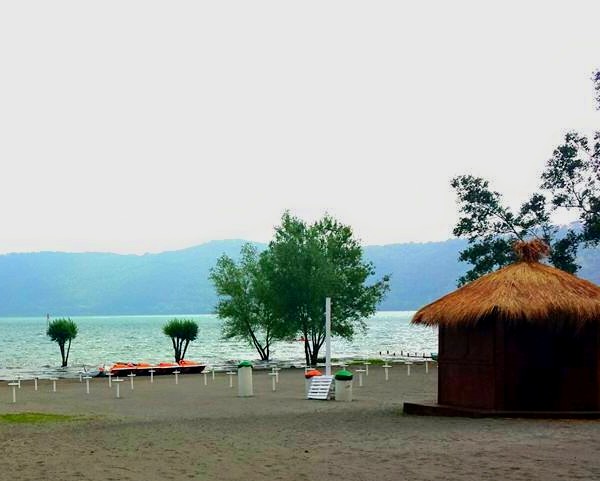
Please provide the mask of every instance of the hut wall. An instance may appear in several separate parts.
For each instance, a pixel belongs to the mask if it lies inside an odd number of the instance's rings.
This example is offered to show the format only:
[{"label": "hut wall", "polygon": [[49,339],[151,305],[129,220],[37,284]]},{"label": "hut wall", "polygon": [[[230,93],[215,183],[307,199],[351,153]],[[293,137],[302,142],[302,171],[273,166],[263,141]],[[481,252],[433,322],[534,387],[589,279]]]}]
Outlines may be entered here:
[{"label": "hut wall", "polygon": [[496,401],[496,385],[494,361],[495,357],[495,322],[482,322],[475,328],[460,327],[454,328],[441,326],[439,330],[438,389],[438,403],[445,405],[487,409],[494,409]]},{"label": "hut wall", "polygon": [[599,396],[599,334],[597,326],[591,325],[578,330],[569,327],[551,328],[520,323],[505,328],[503,373],[504,383],[504,404],[498,408],[510,410],[535,410],[568,411],[596,410],[600,409]]}]

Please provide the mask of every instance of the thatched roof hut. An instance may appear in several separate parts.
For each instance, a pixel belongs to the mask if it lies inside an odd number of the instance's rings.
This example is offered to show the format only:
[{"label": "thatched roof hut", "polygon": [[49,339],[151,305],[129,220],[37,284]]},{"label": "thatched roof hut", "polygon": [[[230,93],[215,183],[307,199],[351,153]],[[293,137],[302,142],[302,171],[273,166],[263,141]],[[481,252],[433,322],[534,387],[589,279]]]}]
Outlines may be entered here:
[{"label": "thatched roof hut", "polygon": [[600,322],[600,287],[566,272],[539,262],[542,257],[548,254],[548,246],[541,241],[536,240],[529,242],[520,242],[515,245],[519,261],[480,278],[420,309],[411,320],[417,324],[449,326],[473,326],[483,319],[493,314],[506,321],[551,324],[569,322],[578,326],[591,322]]},{"label": "thatched roof hut", "polygon": [[549,250],[545,243],[535,240],[530,242],[519,242],[514,246],[520,261],[480,278],[420,309],[413,318],[414,323],[439,327],[438,405],[494,411],[600,411],[600,287],[563,271],[538,262]]}]

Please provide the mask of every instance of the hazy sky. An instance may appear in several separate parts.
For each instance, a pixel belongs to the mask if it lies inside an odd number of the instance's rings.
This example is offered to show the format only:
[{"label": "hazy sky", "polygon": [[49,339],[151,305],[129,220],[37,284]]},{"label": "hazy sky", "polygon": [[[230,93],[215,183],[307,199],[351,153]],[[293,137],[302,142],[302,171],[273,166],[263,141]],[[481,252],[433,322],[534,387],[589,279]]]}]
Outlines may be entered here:
[{"label": "hazy sky", "polygon": [[365,244],[448,239],[458,214],[449,179],[464,172],[484,176],[516,207],[537,187],[542,166],[568,129],[587,132],[600,127],[600,113],[594,109],[591,73],[600,66],[600,2],[462,1],[240,1],[191,2],[93,1],[0,2],[0,252],[51,250],[139,253],[181,248],[214,239],[239,238],[268,241],[285,208],[310,221],[328,212],[351,226]]}]

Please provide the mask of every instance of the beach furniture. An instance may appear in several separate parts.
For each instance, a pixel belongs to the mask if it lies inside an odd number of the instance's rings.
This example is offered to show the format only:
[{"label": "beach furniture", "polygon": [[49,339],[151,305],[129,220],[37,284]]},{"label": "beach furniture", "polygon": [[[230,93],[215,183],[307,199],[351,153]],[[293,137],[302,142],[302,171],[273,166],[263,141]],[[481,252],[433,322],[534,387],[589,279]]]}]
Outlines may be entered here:
[{"label": "beach furniture", "polygon": [[310,379],[310,384],[307,396],[307,399],[328,400],[330,396],[334,376],[315,376]]},{"label": "beach furniture", "polygon": [[275,377],[277,376],[277,373],[272,372],[267,374],[272,377],[272,391],[275,392],[276,390],[276,381]]},{"label": "beach furniture", "polygon": [[130,382],[131,390],[134,390],[134,377],[136,377],[136,374],[132,373],[131,373],[127,375],[130,379]]},{"label": "beach furniture", "polygon": [[86,394],[90,394],[90,379],[93,377],[85,375],[87,376],[83,376],[84,381],[85,379],[86,385]]},{"label": "beach furniture", "polygon": [[363,373],[367,372],[366,371],[365,369],[356,369],[355,373],[356,372],[357,372],[359,377],[359,387],[363,387]]},{"label": "beach furniture", "polygon": [[305,396],[309,397],[308,396],[312,378],[318,376],[322,376],[322,372],[316,369],[308,369],[310,370],[305,370],[305,375],[304,373],[305,381]]},{"label": "beach furniture", "polygon": [[275,375],[275,379],[278,384],[279,380],[279,373],[281,370],[282,369],[276,366],[275,366],[273,367],[272,368],[272,373],[276,374]]},{"label": "beach furniture", "polygon": [[14,381],[8,383],[8,386],[12,387],[12,402],[15,403],[16,403],[16,389],[18,386],[18,382]]},{"label": "beach furniture", "polygon": [[116,398],[119,399],[120,397],[120,383],[124,381],[124,379],[117,377],[111,382],[116,383]]},{"label": "beach furniture", "polygon": [[392,366],[386,363],[382,366],[384,370],[385,374],[385,380],[388,381],[389,381],[389,370]]},{"label": "beach furniture", "polygon": [[237,375],[235,374],[237,373],[233,371],[229,371],[225,373],[229,376],[229,387],[232,388],[233,388],[233,376]]}]

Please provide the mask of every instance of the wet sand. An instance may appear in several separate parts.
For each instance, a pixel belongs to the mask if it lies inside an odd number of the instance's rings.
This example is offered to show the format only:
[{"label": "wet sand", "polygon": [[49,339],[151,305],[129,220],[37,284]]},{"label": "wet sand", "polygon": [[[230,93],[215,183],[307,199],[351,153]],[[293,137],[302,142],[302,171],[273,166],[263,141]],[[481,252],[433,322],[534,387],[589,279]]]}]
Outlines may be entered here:
[{"label": "wet sand", "polygon": [[175,386],[174,376],[157,377],[152,385],[147,378],[136,378],[133,392],[127,380],[121,384],[122,398],[117,400],[106,379],[92,379],[90,395],[85,394],[85,384],[75,380],[60,380],[57,393],[51,393],[51,381],[40,381],[40,390],[35,393],[32,381],[23,382],[14,405],[10,389],[3,383],[0,392],[0,412],[41,412],[84,416],[78,420],[37,424],[0,423],[0,480],[246,480],[378,480],[600,480],[600,421],[442,418],[402,415],[402,402],[436,398],[436,369],[425,375],[424,367],[415,365],[409,378],[405,366],[394,366],[386,383],[382,368],[372,366],[362,389],[354,382],[354,402],[305,401],[303,369],[282,370],[276,392],[271,392],[271,379],[265,371],[254,372],[254,398],[237,398],[237,387],[229,388],[228,376],[220,373],[204,387],[202,375],[183,375]]}]

